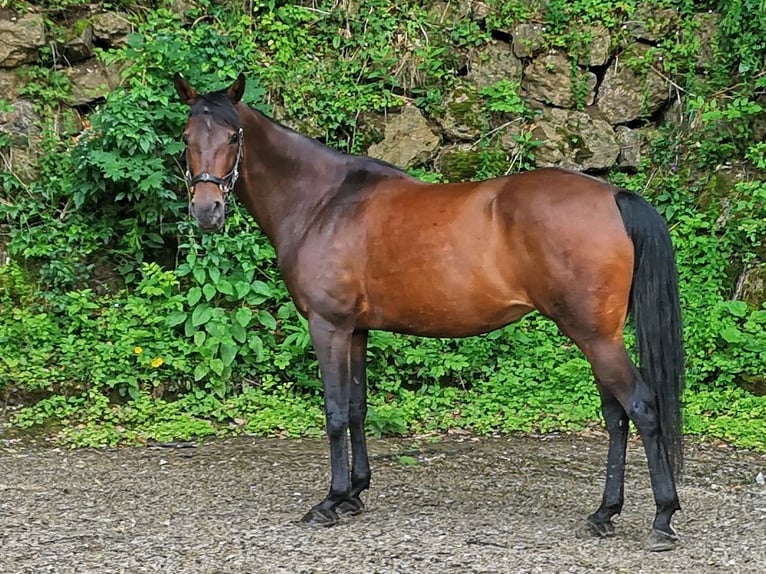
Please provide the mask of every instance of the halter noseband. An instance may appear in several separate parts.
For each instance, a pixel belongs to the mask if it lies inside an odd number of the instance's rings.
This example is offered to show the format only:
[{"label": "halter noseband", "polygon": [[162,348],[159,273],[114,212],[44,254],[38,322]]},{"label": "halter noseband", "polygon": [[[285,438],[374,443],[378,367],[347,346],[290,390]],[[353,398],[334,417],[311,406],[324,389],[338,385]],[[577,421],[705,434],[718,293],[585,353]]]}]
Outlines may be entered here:
[{"label": "halter noseband", "polygon": [[198,182],[211,182],[217,184],[226,199],[227,194],[232,190],[239,176],[239,167],[242,157],[243,128],[241,126],[238,131],[238,142],[237,155],[232,169],[222,177],[217,176],[207,172],[203,172],[193,176],[190,171],[188,165],[188,160],[185,176],[188,186],[192,189]]}]

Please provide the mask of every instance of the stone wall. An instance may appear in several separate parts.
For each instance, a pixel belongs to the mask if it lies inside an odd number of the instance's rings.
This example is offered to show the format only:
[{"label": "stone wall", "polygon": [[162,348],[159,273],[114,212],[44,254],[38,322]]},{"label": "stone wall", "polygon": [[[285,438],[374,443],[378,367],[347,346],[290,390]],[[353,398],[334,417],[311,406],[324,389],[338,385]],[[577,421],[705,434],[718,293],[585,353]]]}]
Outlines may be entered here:
[{"label": "stone wall", "polygon": [[66,23],[65,38],[52,38],[46,28],[43,12],[16,13],[0,8],[0,100],[11,105],[0,108],[0,134],[10,138],[11,146],[0,148],[0,170],[12,172],[23,181],[35,178],[38,147],[41,136],[41,124],[30,96],[26,95],[24,87],[35,81],[29,65],[39,61],[44,50],[47,58],[52,58],[56,67],[64,73],[71,84],[71,94],[66,108],[62,109],[55,129],[68,135],[76,135],[83,127],[82,115],[86,113],[91,105],[102,99],[119,84],[119,69],[105,65],[93,55],[95,48],[110,49],[123,44],[132,28],[128,17],[117,12],[102,12],[95,4],[71,16]]},{"label": "stone wall", "polygon": [[[505,152],[511,166],[521,152],[518,137],[522,135],[540,144],[534,151],[534,165],[538,167],[555,165],[596,172],[618,166],[627,170],[639,166],[647,132],[666,117],[675,92],[662,70],[662,56],[656,45],[661,38],[677,32],[678,18],[673,10],[647,9],[638,14],[615,39],[602,25],[583,29],[583,36],[590,39],[576,60],[562,49],[547,49],[542,25],[524,23],[507,30],[491,30],[495,40],[465,55],[458,83],[444,99],[442,113],[429,116],[410,104],[373,121],[382,126],[380,140],[369,148],[368,153],[404,168],[432,163],[450,180],[471,177],[472,154],[478,153],[479,142]],[[22,179],[33,179],[40,127],[33,103],[21,95],[27,65],[40,59],[41,50],[47,50],[72,84],[69,114],[64,113],[59,129],[75,133],[82,128],[81,115],[119,83],[119,70],[104,65],[93,56],[95,47],[109,49],[123,44],[132,27],[127,16],[118,12],[100,11],[96,4],[68,17],[64,40],[48,36],[42,13],[17,14],[0,9],[0,98],[11,104],[0,109],[0,133],[9,136],[13,145],[0,150],[0,169],[13,172]],[[535,114],[530,120],[487,113],[480,91],[503,79],[518,82],[520,93]],[[434,2],[431,9],[442,19],[471,17],[484,27],[489,10],[481,1]],[[700,39],[710,37],[715,26],[715,15],[701,14],[699,31]]]},{"label": "stone wall", "polygon": [[[590,40],[576,59],[562,49],[547,48],[542,24],[523,23],[506,30],[491,30],[494,40],[466,56],[465,71],[457,87],[444,99],[442,115],[432,118],[408,107],[386,119],[384,139],[370,148],[369,154],[405,167],[432,159],[448,180],[459,180],[467,175],[466,170],[451,171],[453,165],[471,165],[470,154],[479,152],[480,145],[499,148],[512,160],[521,152],[517,139],[525,133],[535,143],[534,162],[535,167],[554,166],[597,172],[616,167],[631,170],[639,166],[650,133],[661,122],[674,120],[671,113],[677,97],[674,85],[664,72],[659,40],[678,33],[679,21],[675,10],[644,8],[615,38],[600,24],[583,28],[582,36]],[[503,79],[519,82],[521,95],[535,112],[533,119],[527,121],[487,114],[483,106],[481,90]],[[482,2],[459,2],[466,16],[474,18],[483,26],[488,12]],[[698,34],[701,41],[712,36],[716,25],[716,14],[699,14]],[[450,11],[450,3],[435,3],[441,10]]]}]

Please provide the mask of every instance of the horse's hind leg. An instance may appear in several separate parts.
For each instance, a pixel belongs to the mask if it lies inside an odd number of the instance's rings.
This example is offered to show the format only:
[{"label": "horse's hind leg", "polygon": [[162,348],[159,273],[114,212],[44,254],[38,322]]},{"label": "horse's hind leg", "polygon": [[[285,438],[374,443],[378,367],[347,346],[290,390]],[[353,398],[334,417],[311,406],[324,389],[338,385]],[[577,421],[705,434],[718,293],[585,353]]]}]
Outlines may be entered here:
[{"label": "horse's hind leg", "polygon": [[[588,341],[582,347],[589,359],[595,376],[602,390],[602,396],[607,393],[615,397],[627,415],[634,423],[642,438],[647,458],[656,506],[656,513],[653,525],[653,532],[649,542],[649,549],[654,551],[667,550],[673,547],[678,537],[670,525],[671,517],[680,507],[668,453],[659,423],[656,395],[644,381],[628,356],[623,341],[602,339]],[[608,477],[606,489],[614,489],[617,484],[617,479],[612,484]],[[610,454],[619,455],[618,447],[613,453],[610,445]],[[618,433],[617,440],[624,440]],[[611,416],[617,420],[613,412]]]},{"label": "horse's hind leg", "polygon": [[601,503],[598,509],[588,517],[588,525],[590,530],[594,535],[602,537],[613,536],[614,528],[611,518],[621,513],[624,501],[624,478],[629,419],[622,406],[614,396],[599,385],[601,396],[602,410],[609,436],[609,446],[607,458],[605,487]]}]

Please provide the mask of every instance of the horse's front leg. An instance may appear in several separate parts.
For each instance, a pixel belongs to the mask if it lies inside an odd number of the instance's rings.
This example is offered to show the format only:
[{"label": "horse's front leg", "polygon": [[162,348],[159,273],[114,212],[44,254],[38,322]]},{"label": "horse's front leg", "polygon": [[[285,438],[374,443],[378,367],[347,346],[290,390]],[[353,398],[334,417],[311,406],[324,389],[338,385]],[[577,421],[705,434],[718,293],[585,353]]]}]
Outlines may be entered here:
[{"label": "horse's front leg", "polygon": [[320,317],[309,317],[309,326],[312,342],[318,357],[321,376],[323,383],[327,433],[329,444],[331,468],[331,483],[329,492],[325,499],[310,509],[302,519],[304,523],[317,526],[332,526],[338,522],[337,510],[339,506],[350,500],[351,483],[349,474],[347,434],[349,425],[349,405],[351,378],[351,346],[353,330],[335,325]]},{"label": "horse's front leg", "polygon": [[371,475],[364,428],[367,411],[366,382],[366,356],[368,333],[364,331],[356,331],[353,335],[351,345],[351,379],[349,395],[349,426],[352,456],[351,485],[349,498],[338,505],[335,510],[340,514],[349,514],[354,515],[364,510],[364,505],[360,497],[361,493],[369,488]]}]

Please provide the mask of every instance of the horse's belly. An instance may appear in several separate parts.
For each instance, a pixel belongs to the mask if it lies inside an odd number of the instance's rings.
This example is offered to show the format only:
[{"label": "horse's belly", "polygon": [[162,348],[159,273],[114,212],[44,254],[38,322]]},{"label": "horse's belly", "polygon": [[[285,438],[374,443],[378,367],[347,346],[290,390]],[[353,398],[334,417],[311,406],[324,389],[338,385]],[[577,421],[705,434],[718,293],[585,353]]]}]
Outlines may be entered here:
[{"label": "horse's belly", "polygon": [[493,300],[485,295],[459,301],[436,297],[424,299],[405,292],[399,296],[392,296],[384,301],[378,301],[368,306],[361,322],[364,328],[384,330],[427,337],[463,337],[476,335],[495,330],[515,321],[533,310],[532,306],[524,301],[512,300]]}]

